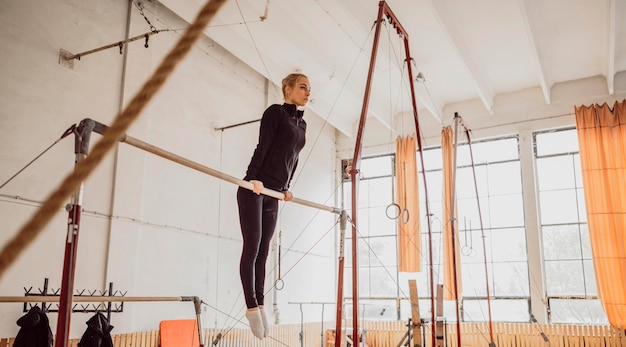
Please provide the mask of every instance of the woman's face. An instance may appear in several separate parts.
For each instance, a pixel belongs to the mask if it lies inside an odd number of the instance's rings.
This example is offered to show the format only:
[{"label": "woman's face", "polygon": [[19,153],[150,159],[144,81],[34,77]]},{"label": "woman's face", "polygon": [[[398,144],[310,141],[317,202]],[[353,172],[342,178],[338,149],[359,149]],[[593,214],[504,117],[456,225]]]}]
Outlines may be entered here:
[{"label": "woman's face", "polygon": [[294,86],[286,86],[286,92],[287,96],[285,100],[288,103],[294,104],[297,106],[305,106],[309,99],[310,93],[310,84],[308,78],[304,77],[299,77]]}]

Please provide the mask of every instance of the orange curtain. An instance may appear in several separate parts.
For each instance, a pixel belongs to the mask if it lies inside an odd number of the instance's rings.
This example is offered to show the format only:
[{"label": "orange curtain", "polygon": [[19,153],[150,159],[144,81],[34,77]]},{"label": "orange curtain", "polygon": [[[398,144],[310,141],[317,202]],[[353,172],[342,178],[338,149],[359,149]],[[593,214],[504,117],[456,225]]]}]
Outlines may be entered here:
[{"label": "orange curtain", "polygon": [[[443,258],[444,280],[444,287],[450,290],[444,290],[444,300],[455,300],[455,285],[459,286],[457,293],[461,294],[460,257],[460,246],[458,232],[458,219],[456,215],[452,217],[452,189],[454,182],[453,172],[454,162],[454,154],[453,129],[449,126],[442,129],[441,136],[441,141],[443,161],[443,217],[445,222],[443,232],[443,250],[444,254]],[[456,257],[456,282],[454,279],[455,262],[453,260],[453,253]],[[453,247],[453,238],[455,241],[455,247]],[[453,230],[454,228],[454,239],[453,236]],[[453,229],[453,222],[455,223]]]},{"label": "orange curtain", "polygon": [[580,151],[580,155],[589,230],[598,294],[611,325],[617,327],[626,328],[626,100],[615,103],[612,111],[607,104],[575,107],[575,112]]},{"label": "orange curtain", "polygon": [[412,136],[407,137],[398,137],[396,141],[396,179],[397,203],[400,208],[400,214],[398,218],[398,266],[400,272],[419,272],[421,267],[421,259],[420,255],[421,251],[420,220],[418,198],[418,181],[416,157],[416,138]]}]

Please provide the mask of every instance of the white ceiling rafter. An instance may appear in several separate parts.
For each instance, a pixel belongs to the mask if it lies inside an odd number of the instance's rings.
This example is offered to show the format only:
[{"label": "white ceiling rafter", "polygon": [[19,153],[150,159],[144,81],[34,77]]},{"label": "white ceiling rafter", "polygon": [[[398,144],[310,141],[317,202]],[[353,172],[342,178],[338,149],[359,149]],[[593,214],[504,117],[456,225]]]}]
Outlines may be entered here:
[{"label": "white ceiling rafter", "polygon": [[615,81],[614,83],[615,71],[615,61],[616,39],[616,20],[617,14],[616,5],[616,0],[609,0],[608,27],[608,40],[607,44],[608,52],[607,56],[608,56],[606,76],[608,91],[609,96],[614,94]]},{"label": "white ceiling rafter", "polygon": [[[471,115],[482,120],[488,114],[501,115],[515,122],[580,98],[586,87],[596,96],[623,95],[626,91],[626,39],[626,23],[621,20],[626,9],[625,0],[478,0],[469,2],[465,0],[387,0],[409,35],[415,79],[421,71],[426,80],[413,80],[418,109],[431,115],[424,119],[423,128],[431,130],[439,128],[451,107],[472,109]],[[259,22],[268,2],[263,0],[234,0],[225,4],[205,34],[248,67],[271,80],[274,89],[282,76],[299,69],[309,76],[313,88],[309,109],[336,129],[339,138],[354,138],[354,124],[360,117],[372,45],[376,14],[380,4],[380,0],[300,0],[296,6],[292,0],[270,0],[267,20]],[[410,112],[411,106],[401,39],[394,38],[392,29],[382,32],[367,116],[374,118],[372,131],[397,130],[397,118]],[[158,2],[190,22],[205,0],[162,0]],[[236,115],[238,121],[245,121],[251,115]]]},{"label": "white ceiling rafter", "polygon": [[517,0],[520,10],[522,19],[530,45],[532,57],[534,58],[538,71],[539,82],[541,87],[546,104],[551,104],[551,85],[542,57],[541,51],[537,44],[535,38],[537,34],[536,26],[534,23],[532,18],[529,14],[529,0]]},{"label": "white ceiling rafter", "polygon": [[488,85],[480,68],[473,58],[470,52],[470,48],[465,45],[463,36],[454,21],[446,7],[445,0],[427,0],[433,9],[433,13],[439,21],[440,25],[447,35],[473,79],[476,89],[486,109],[493,114],[494,96],[492,88]]}]

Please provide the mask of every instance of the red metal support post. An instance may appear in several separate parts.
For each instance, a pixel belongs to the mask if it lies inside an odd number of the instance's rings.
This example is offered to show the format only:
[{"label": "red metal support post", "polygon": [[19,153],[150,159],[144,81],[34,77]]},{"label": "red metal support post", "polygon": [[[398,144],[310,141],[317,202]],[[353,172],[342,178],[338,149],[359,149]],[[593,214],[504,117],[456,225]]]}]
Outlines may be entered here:
[{"label": "red metal support post", "polygon": [[[67,205],[68,217],[67,232],[59,303],[59,311],[55,341],[55,347],[68,347],[70,325],[73,303],[74,279],[76,263],[82,206],[83,183],[73,195],[71,203]],[[85,159],[88,151],[90,136],[95,126],[95,122],[91,120],[83,120],[78,126],[75,131],[75,166]]]},{"label": "red metal support post", "polygon": [[[429,249],[429,275],[430,283],[431,305],[431,332],[432,346],[436,346],[436,334],[437,336],[435,320],[435,297],[433,260],[432,235],[431,220],[432,214],[431,214],[428,202],[428,193],[426,181],[426,170],[424,165],[423,152],[423,147],[421,139],[415,91],[411,62],[410,52],[408,40],[408,35],[404,35],[404,42],[407,66],[413,109],[413,113],[416,131],[418,150],[420,154],[420,162],[422,169],[422,175],[424,186],[424,191],[426,212],[428,229]],[[460,341],[459,342],[458,346],[461,346]]]},{"label": "red metal support post", "polygon": [[[419,148],[426,201],[426,211],[429,241],[430,275],[431,308],[432,345],[434,346],[436,337],[434,299],[434,277],[432,265],[433,261],[431,221],[431,214],[429,209],[423,155],[423,147],[421,141],[417,107],[408,38],[408,33],[404,29],[385,1],[380,1],[375,33],[363,102],[351,170],[350,171],[352,187],[352,243],[353,271],[352,275],[353,295],[353,346],[359,346],[358,297],[357,221],[358,201],[358,178],[361,155],[363,131],[365,127],[371,90],[371,86],[376,60],[382,21],[386,16],[404,41],[413,112],[415,123],[417,142]],[[339,272],[341,277],[338,282],[338,291],[337,314],[335,346],[341,346],[341,308],[342,304],[339,300],[343,291],[343,259],[340,259]]]},{"label": "red metal support post", "polygon": [[[353,325],[352,338],[354,346],[359,346],[359,328],[358,305],[358,271],[359,269],[357,244],[358,244],[357,230],[358,194],[358,176],[361,157],[363,129],[364,130],[367,117],[372,81],[376,60],[382,22],[384,9],[386,5],[384,1],[379,2],[379,9],[376,21],[376,26],[373,45],[362,107],[354,154],[352,162],[352,168],[350,171],[351,178],[352,196],[351,206],[352,212],[352,294]],[[336,346],[340,346],[340,338],[336,339]],[[341,336],[338,330],[337,336]]]}]

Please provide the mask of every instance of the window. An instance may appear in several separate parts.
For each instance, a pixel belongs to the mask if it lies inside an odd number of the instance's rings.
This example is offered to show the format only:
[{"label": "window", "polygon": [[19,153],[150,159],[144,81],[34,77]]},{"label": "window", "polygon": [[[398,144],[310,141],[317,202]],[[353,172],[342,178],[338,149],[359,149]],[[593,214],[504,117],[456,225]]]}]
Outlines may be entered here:
[{"label": "window", "polygon": [[[529,321],[529,283],[518,144],[517,136],[479,142],[472,144],[485,235],[492,311],[494,320],[507,321]],[[386,217],[385,208],[391,203],[394,186],[394,155],[362,158],[360,173],[358,224],[359,228],[359,301],[364,319],[402,319],[410,316],[410,302],[402,300],[398,311],[396,298],[409,297],[408,279],[417,279],[421,316],[430,316],[429,236],[422,174],[419,174],[420,210],[422,241],[422,271],[418,273],[397,273],[397,252],[396,221]],[[457,192],[462,271],[463,275],[463,320],[470,321],[487,320],[485,266],[480,225],[469,148],[466,144],[458,146]],[[443,283],[441,242],[442,218],[442,156],[440,148],[430,148],[423,151],[431,218],[434,282]],[[351,235],[347,230],[345,253],[344,297],[351,297]],[[348,177],[343,184],[343,207],[350,209],[351,183]],[[455,321],[454,302],[445,302],[445,315],[448,321]],[[346,317],[351,316],[351,307],[346,306]]]},{"label": "window", "polygon": [[[529,322],[529,299],[530,293],[522,191],[518,141],[517,137],[506,137],[487,141],[473,142],[471,146],[476,174],[475,184],[469,145],[460,143],[457,148],[456,188],[458,216],[458,230],[460,247],[462,280],[463,312],[462,321],[488,321],[486,296],[487,292],[484,250],[486,250],[486,262],[493,320]],[[437,229],[437,240],[441,240],[441,207],[442,203],[441,172],[441,159],[431,161],[437,165],[427,163],[427,158],[436,157],[441,158],[441,150],[437,149],[425,156],[429,199],[431,204],[436,206],[433,232]],[[440,255],[434,252],[434,268],[439,282],[443,282]],[[454,303],[446,303],[446,316],[449,320],[455,320]],[[477,199],[477,190],[480,203],[484,233],[484,248]],[[422,231],[427,232],[427,225],[423,224]]]},{"label": "window", "polygon": [[[397,309],[396,298],[408,296],[408,288],[405,295],[399,293],[397,263],[397,240],[396,221],[386,216],[386,208],[392,201],[393,187],[394,155],[389,155],[361,159],[357,219],[358,225],[357,236],[358,240],[359,282],[359,309],[363,319],[380,320],[399,320],[400,315]],[[352,297],[352,242],[351,227],[347,227],[344,252],[345,259],[344,282],[344,298]],[[349,175],[344,175],[343,192],[343,205],[351,217],[351,183]],[[346,300],[345,317],[352,317],[351,300]],[[345,161],[343,167],[348,165]]]},{"label": "window", "polygon": [[587,225],[576,129],[562,129],[554,131],[534,133],[534,138],[541,234],[542,238],[546,288],[551,323],[608,323],[597,296],[589,237]]}]

